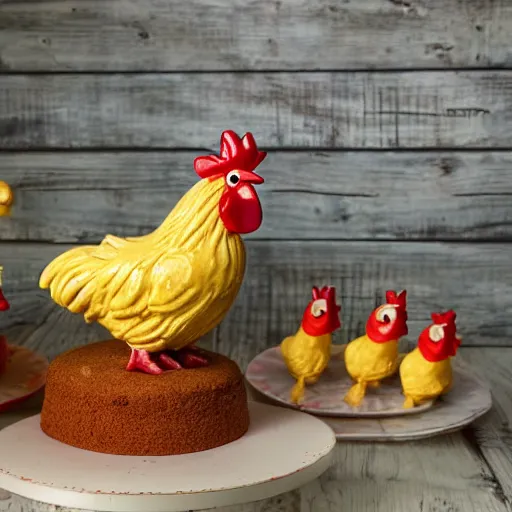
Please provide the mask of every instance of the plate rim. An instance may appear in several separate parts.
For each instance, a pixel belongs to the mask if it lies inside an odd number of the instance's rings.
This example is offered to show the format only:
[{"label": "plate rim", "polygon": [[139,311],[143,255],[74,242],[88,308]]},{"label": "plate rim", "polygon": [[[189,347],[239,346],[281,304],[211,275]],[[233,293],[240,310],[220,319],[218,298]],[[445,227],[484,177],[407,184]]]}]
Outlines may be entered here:
[{"label": "plate rim", "polygon": [[[47,357],[37,351],[33,350],[28,347],[16,344],[8,343],[8,347],[25,352],[36,358],[38,362],[44,364],[44,374],[42,374],[42,382],[37,386],[18,396],[2,401],[0,399],[0,413],[4,413],[7,412],[18,405],[29,399],[40,391],[45,387],[50,363]],[[8,365],[2,376],[9,372]]]}]

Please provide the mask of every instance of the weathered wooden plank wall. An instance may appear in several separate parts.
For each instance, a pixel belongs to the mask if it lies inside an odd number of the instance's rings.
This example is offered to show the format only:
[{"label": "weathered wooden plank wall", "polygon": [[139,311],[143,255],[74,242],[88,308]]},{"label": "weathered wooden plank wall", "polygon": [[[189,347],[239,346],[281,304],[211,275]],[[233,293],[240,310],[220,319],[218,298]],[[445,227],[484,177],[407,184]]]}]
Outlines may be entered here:
[{"label": "weathered wooden plank wall", "polygon": [[[511,181],[512,153],[483,151],[473,152],[450,151],[406,152],[278,151],[271,152],[259,169],[267,184],[258,188],[264,211],[264,222],[260,230],[246,237],[251,239],[414,240],[467,240],[490,241],[512,239]],[[1,177],[17,189],[16,215],[2,226],[2,240],[98,243],[107,231],[122,236],[146,233],[162,220],[181,196],[197,179],[190,162],[203,151],[122,152],[0,152]]]},{"label": "weathered wooden plank wall", "polygon": [[153,230],[195,179],[191,164],[194,156],[217,148],[221,130],[252,131],[269,156],[260,169],[267,182],[259,188],[266,216],[262,228],[248,237],[249,269],[242,293],[225,322],[202,342],[236,358],[242,364],[296,327],[311,285],[330,281],[339,288],[343,306],[344,329],[336,335],[341,342],[360,333],[367,314],[388,287],[409,289],[411,340],[425,324],[431,310],[455,307],[466,345],[512,345],[512,198],[512,55],[509,36],[512,23],[512,3],[450,0],[374,0],[362,1],[261,0],[256,2],[209,0],[149,0],[142,5],[134,0],[22,0],[0,2],[0,178],[14,185],[17,201],[12,217],[0,221],[0,262],[6,267],[5,286],[14,308],[0,319],[0,325],[13,337],[52,356],[67,348],[105,335],[104,330],[55,307],[36,282],[45,263],[72,244],[97,243],[106,232],[129,237]]},{"label": "weathered wooden plank wall", "polygon": [[512,7],[507,1],[455,0],[366,0],[362,2],[330,0],[262,0],[256,1],[232,0],[228,2],[221,0],[146,0],[143,7],[137,0],[17,0],[0,3],[0,43],[2,68],[9,71],[91,71],[260,70],[264,69],[287,70],[395,68],[505,67],[512,63],[510,48],[510,22]]},{"label": "weathered wooden plank wall", "polygon": [[268,148],[468,148],[506,148],[512,136],[512,70],[479,71],[354,72],[286,72],[86,74],[5,74],[0,76],[0,89],[3,93],[0,103],[0,142],[4,148],[180,148],[217,147],[220,133],[228,123],[237,131],[251,130],[261,146]]}]

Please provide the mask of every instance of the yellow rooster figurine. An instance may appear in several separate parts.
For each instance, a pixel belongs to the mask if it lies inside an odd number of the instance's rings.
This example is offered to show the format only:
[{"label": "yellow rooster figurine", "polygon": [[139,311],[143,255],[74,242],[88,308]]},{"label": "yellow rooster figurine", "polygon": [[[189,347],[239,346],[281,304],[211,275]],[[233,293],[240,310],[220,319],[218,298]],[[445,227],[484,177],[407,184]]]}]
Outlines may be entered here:
[{"label": "yellow rooster figurine", "polygon": [[341,326],[339,315],[341,307],[336,304],[335,287],[325,287],[320,290],[316,287],[312,288],[312,299],[306,307],[301,324],[295,335],[285,338],[280,346],[283,357],[289,372],[297,381],[292,389],[290,398],[293,403],[300,403],[303,398],[306,384],[312,384],[316,383],[326,368],[330,359],[332,339],[332,333]]},{"label": "yellow rooster figurine", "polygon": [[400,377],[405,397],[404,408],[410,408],[436,398],[450,390],[452,385],[452,378],[451,357],[455,356],[458,348],[461,343],[461,338],[457,335],[455,322],[456,313],[452,310],[442,313],[431,313],[433,323],[423,330],[419,337],[417,348],[405,356],[400,366]]},{"label": "yellow rooster figurine", "polygon": [[378,387],[381,380],[393,375],[398,369],[399,360],[398,343],[400,338],[408,333],[406,303],[406,290],[397,294],[391,290],[386,292],[386,303],[375,309],[369,317],[366,326],[366,334],[353,340],[347,345],[344,356],[347,371],[355,382],[344,397],[344,401],[353,407],[358,407],[366,394],[367,387]]},{"label": "yellow rooster figurine", "polygon": [[0,180],[0,216],[9,216],[11,212],[11,208],[13,203],[14,197],[11,187],[5,182]]},{"label": "yellow rooster figurine", "polygon": [[194,167],[201,180],[186,193],[159,227],[146,236],[123,238],[107,235],[99,246],[84,246],[71,249],[53,260],[44,270],[40,278],[40,287],[49,289],[55,302],[75,313],[83,313],[87,323],[96,321],[108,329],[114,337],[127,343],[132,350],[127,370],[137,370],[151,374],[160,374],[164,371],[208,365],[208,361],[192,345],[221,322],[239,293],[245,270],[245,250],[240,234],[254,232],[262,223],[262,210],[254,185],[264,182],[254,171],[267,154],[258,150],[252,134],[248,133],[241,139],[232,131],[224,131],[221,137],[220,155],[201,156],[195,159]]}]

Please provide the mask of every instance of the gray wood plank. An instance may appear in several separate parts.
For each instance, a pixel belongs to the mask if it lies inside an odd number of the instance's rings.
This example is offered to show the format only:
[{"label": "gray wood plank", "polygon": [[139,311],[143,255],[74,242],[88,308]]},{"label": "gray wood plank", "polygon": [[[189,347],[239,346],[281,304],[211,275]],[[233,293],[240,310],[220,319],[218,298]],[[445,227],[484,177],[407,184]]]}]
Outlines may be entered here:
[{"label": "gray wood plank", "polygon": [[512,71],[496,71],[430,72],[289,73],[212,73],[124,74],[0,75],[0,148],[39,148],[144,147],[178,148],[217,147],[221,131],[229,127],[239,132],[252,131],[260,145],[266,147],[367,148],[496,148],[512,146]]},{"label": "gray wood plank", "polygon": [[265,0],[257,2],[211,0],[167,1],[149,0],[142,5],[135,0],[43,0],[37,1],[0,2],[0,69],[9,70],[67,71],[72,70],[192,70],[302,69],[431,68],[510,66],[512,61],[508,36],[512,22],[512,8],[508,2],[461,2],[457,0],[398,1],[333,2],[323,1],[312,3],[306,0]]},{"label": "gray wood plank", "polygon": [[479,348],[470,348],[463,352],[465,358],[470,361],[483,379],[488,382],[491,387],[493,399],[493,408],[487,415],[477,421],[467,442],[477,447],[481,458],[485,460],[490,467],[493,475],[493,481],[499,485],[499,489],[508,505],[512,510],[512,438],[511,433],[512,411],[512,350],[506,350],[498,348],[487,348],[483,350]]},{"label": "gray wood plank", "polygon": [[[335,343],[343,343],[362,333],[368,315],[375,306],[383,300],[385,289],[407,289],[409,294],[409,316],[410,340],[415,343],[418,334],[428,324],[431,311],[453,308],[458,312],[458,323],[465,345],[510,345],[512,329],[512,269],[510,265],[512,246],[507,244],[343,242],[263,242],[251,241],[247,243],[248,267],[243,287],[232,309],[213,337],[213,347],[237,360],[243,367],[260,351],[279,342],[297,329],[313,285],[333,284],[337,287],[342,306],[343,328],[335,334]],[[0,326],[13,338],[52,357],[70,347],[105,337],[106,333],[95,324],[85,325],[83,318],[53,304],[46,291],[38,289],[38,278],[45,265],[69,246],[46,244],[18,244],[2,243],[0,247],[0,257],[4,268],[5,292],[11,300],[13,309],[0,317]]]},{"label": "gray wood plank", "polygon": [[404,443],[338,443],[336,449],[336,461],[334,466],[318,479],[301,488],[302,505],[301,512],[337,512],[341,511],[390,512],[484,512],[511,512],[509,508],[492,484],[492,474],[487,465],[465,441],[461,434],[451,434],[426,440]]},{"label": "gray wood plank", "polygon": [[[251,239],[365,239],[501,240],[512,239],[512,213],[510,197],[512,193],[512,152],[279,152],[271,152],[259,169],[267,182],[258,188],[264,211],[264,222],[260,229],[246,238]],[[0,153],[0,177],[15,189],[16,204],[11,217],[0,222],[0,240],[76,242],[97,243],[107,232],[122,236],[134,236],[149,232],[159,225],[180,198],[198,179],[191,164],[199,151],[155,152],[28,152]]]}]

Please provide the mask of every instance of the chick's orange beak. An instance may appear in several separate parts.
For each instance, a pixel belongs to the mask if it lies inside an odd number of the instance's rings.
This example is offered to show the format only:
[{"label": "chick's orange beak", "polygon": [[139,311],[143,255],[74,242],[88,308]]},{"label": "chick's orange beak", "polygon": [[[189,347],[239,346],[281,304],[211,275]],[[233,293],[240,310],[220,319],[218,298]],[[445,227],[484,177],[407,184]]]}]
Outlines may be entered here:
[{"label": "chick's orange beak", "polygon": [[264,183],[264,179],[256,173],[247,171],[240,170],[239,173],[241,181],[248,183],[259,184],[260,184]]}]

